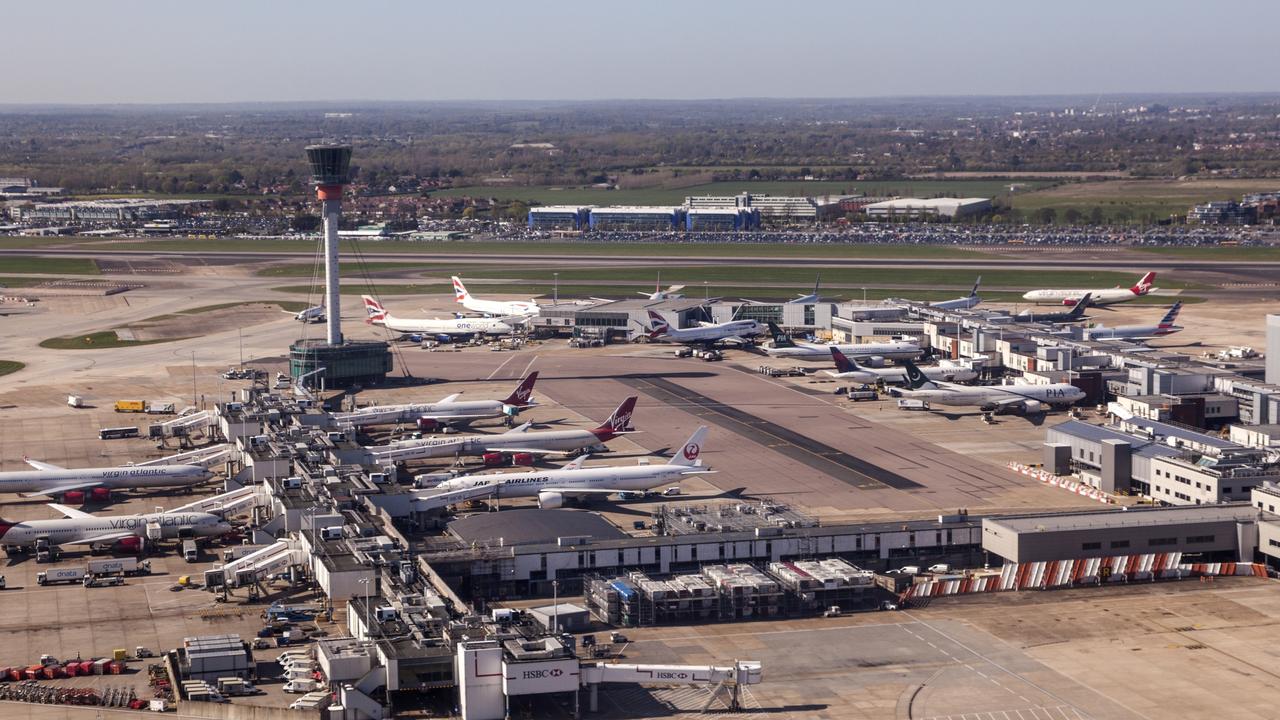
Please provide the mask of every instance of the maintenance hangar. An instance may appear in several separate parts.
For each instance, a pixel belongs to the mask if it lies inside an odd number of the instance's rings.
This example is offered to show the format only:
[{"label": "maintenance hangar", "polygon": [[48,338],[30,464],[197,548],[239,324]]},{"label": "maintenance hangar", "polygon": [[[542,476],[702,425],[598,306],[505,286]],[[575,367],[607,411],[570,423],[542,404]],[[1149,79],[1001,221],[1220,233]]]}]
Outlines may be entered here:
[{"label": "maintenance hangar", "polygon": [[593,208],[589,215],[589,228],[595,230],[679,230],[683,227],[684,208],[677,206],[614,206],[616,207]]},{"label": "maintenance hangar", "polygon": [[1276,519],[1246,502],[1220,505],[1070,512],[1041,515],[984,518],[982,522],[982,548],[1008,562],[1025,563],[1146,554],[1180,553],[1201,556],[1204,562],[1252,562],[1258,547],[1259,520]]},{"label": "maintenance hangar", "polygon": [[530,229],[564,229],[581,230],[588,225],[591,208],[576,206],[546,206],[531,208],[528,213],[527,222]]},{"label": "maintenance hangar", "polygon": [[866,205],[864,211],[869,219],[946,219],[953,220],[982,214],[991,211],[991,200],[986,198],[935,198],[929,199],[907,198],[900,198]]}]

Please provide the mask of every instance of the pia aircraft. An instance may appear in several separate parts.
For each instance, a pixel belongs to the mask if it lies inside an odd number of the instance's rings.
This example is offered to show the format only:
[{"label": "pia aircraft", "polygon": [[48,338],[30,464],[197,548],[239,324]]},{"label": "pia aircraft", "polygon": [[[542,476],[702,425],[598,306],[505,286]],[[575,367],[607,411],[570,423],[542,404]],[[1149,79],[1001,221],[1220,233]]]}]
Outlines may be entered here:
[{"label": "pia aircraft", "polygon": [[377,464],[425,458],[471,456],[483,456],[491,453],[541,455],[571,453],[603,443],[633,431],[631,424],[637,397],[632,396],[625,399],[607,420],[593,430],[577,430],[529,431],[530,422],[502,434],[450,435],[412,440],[404,440],[385,446],[370,448]]},{"label": "pia aircraft", "polygon": [[43,539],[51,545],[89,545],[97,547],[119,546],[122,551],[138,551],[149,526],[159,527],[163,539],[191,536],[201,537],[225,534],[233,528],[224,518],[211,513],[186,510],[186,506],[167,511],[133,515],[97,516],[57,504],[49,505],[67,517],[60,519],[36,520],[17,522],[0,521],[0,544],[7,548],[29,549]]},{"label": "pia aircraft", "polygon": [[1174,323],[1182,307],[1182,302],[1178,301],[1170,307],[1158,324],[1154,325],[1128,325],[1111,328],[1100,326],[1086,330],[1086,335],[1089,340],[1123,339],[1132,340],[1151,340],[1179,332],[1185,328]]},{"label": "pia aircraft", "polygon": [[773,339],[772,345],[760,348],[770,357],[793,358],[803,360],[822,360],[831,357],[831,349],[836,348],[847,357],[852,357],[877,362],[892,360],[914,359],[922,355],[923,351],[917,343],[909,341],[893,341],[886,343],[845,344],[796,342],[773,323],[767,324]]},{"label": "pia aircraft", "polygon": [[1092,293],[1085,293],[1067,312],[1036,313],[1029,309],[1015,315],[1009,316],[1010,320],[1017,323],[1070,323],[1085,320],[1085,311],[1093,304]]},{"label": "pia aircraft", "polygon": [[1020,384],[991,386],[968,386],[945,382],[930,381],[921,370],[909,361],[905,361],[908,381],[908,389],[894,389],[889,392],[895,396],[921,400],[933,405],[978,407],[985,412],[1007,412],[1030,415],[1046,412],[1049,407],[1056,405],[1071,405],[1083,399],[1086,395],[1084,391],[1068,383],[1057,383],[1045,385]]},{"label": "pia aircraft", "polygon": [[212,477],[212,473],[203,467],[195,465],[168,465],[70,469],[27,458],[26,462],[36,470],[0,472],[0,492],[19,493],[26,497],[80,495],[77,500],[83,499],[83,494],[87,491],[90,499],[100,502],[109,501],[111,490],[168,487],[191,487],[202,483]]},{"label": "pia aircraft", "polygon": [[549,509],[561,507],[567,498],[601,496],[622,492],[640,492],[679,482],[684,476],[713,472],[703,469],[700,458],[708,428],[701,425],[666,464],[586,468],[582,466],[587,456],[581,456],[565,468],[540,472],[476,475],[450,479],[433,488],[433,494],[418,497],[417,503],[425,509],[443,507],[479,497],[536,497],[540,508]]},{"label": "pia aircraft", "polygon": [[362,296],[367,315],[366,322],[375,325],[380,325],[394,332],[407,333],[447,334],[460,336],[481,334],[486,335],[506,335],[514,331],[513,325],[508,322],[511,318],[490,318],[417,319],[399,318],[392,315],[375,299],[367,295]]},{"label": "pia aircraft", "polygon": [[648,338],[653,341],[669,341],[685,344],[713,345],[719,343],[750,344],[751,338],[764,332],[764,326],[754,320],[737,320],[716,324],[705,323],[698,327],[682,329],[672,328],[666,319],[653,310],[648,310],[649,326]]},{"label": "pia aircraft", "polygon": [[456,276],[452,276],[451,280],[455,291],[455,300],[470,311],[493,316],[527,316],[538,315],[540,311],[535,301],[498,301],[478,299],[469,294],[461,280]]},{"label": "pia aircraft", "polygon": [[[858,365],[856,361],[847,357],[837,346],[831,346],[830,351],[836,370],[824,370],[824,374],[834,378],[869,384],[883,383],[888,384],[904,384],[908,382],[906,367],[871,368]],[[970,381],[978,377],[977,370],[943,359],[938,365],[919,368],[929,381],[961,382]]]},{"label": "pia aircraft", "polygon": [[352,425],[358,427],[369,425],[389,424],[416,420],[421,429],[430,430],[456,425],[465,425],[476,420],[503,417],[513,417],[523,410],[536,405],[530,398],[539,373],[535,371],[524,378],[512,393],[503,400],[460,401],[461,393],[455,393],[435,402],[398,405],[375,406],[344,413],[336,413],[332,416],[337,425]]},{"label": "pia aircraft", "polygon": [[1156,277],[1156,272],[1146,272],[1136,284],[1129,288],[1120,287],[1100,289],[1047,289],[1033,290],[1025,293],[1022,299],[1039,304],[1050,304],[1075,305],[1085,294],[1091,294],[1094,306],[1102,306],[1130,301],[1146,295],[1155,289],[1152,284]]},{"label": "pia aircraft", "polygon": [[981,299],[978,295],[978,291],[981,281],[981,276],[978,276],[973,287],[968,295],[955,299],[930,303],[928,307],[944,310],[949,310],[970,309],[981,303]]}]

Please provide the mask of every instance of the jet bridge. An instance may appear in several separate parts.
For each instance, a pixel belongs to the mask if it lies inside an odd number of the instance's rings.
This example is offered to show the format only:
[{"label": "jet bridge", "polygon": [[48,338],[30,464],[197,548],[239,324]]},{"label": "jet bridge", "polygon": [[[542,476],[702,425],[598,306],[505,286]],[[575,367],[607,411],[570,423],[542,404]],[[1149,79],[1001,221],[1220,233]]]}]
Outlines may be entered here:
[{"label": "jet bridge", "polygon": [[244,586],[257,586],[265,578],[282,571],[302,562],[301,552],[288,541],[280,541],[228,563],[221,568],[210,572],[221,572],[226,586],[232,588]]},{"label": "jet bridge", "polygon": [[215,418],[213,411],[209,410],[204,410],[185,415],[163,422],[159,424],[165,437],[171,437],[179,435],[189,435],[194,431],[207,428],[213,425]]},{"label": "jet bridge", "polygon": [[233,447],[229,444],[219,444],[139,463],[134,463],[134,466],[154,466],[183,464],[196,465],[208,468],[225,461],[231,453]]},{"label": "jet bridge", "polygon": [[670,665],[603,663],[583,664],[580,669],[580,682],[590,689],[589,710],[595,713],[598,709],[598,686],[603,683],[625,683],[659,685],[708,685],[713,686],[711,695],[702,709],[705,713],[721,693],[727,691],[729,695],[728,705],[730,710],[741,710],[740,688],[745,685],[759,684],[762,680],[762,662],[735,660],[733,666]]},{"label": "jet bridge", "polygon": [[259,486],[249,486],[199,500],[184,506],[185,510],[214,513],[225,517],[237,514],[253,507],[266,504],[263,497],[263,489]]}]

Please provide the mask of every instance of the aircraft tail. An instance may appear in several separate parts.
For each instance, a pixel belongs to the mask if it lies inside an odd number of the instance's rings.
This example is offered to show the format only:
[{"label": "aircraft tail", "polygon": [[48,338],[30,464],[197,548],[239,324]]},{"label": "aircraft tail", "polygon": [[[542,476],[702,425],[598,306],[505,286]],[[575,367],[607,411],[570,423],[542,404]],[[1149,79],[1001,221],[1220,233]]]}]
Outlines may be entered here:
[{"label": "aircraft tail", "polygon": [[903,362],[906,369],[907,388],[911,390],[917,390],[933,384],[928,378],[914,363],[909,360],[904,360]]},{"label": "aircraft tail", "polygon": [[617,433],[630,430],[631,422],[638,396],[630,396],[619,405],[608,419],[592,431],[598,437],[610,437]]},{"label": "aircraft tail", "polygon": [[773,322],[771,321],[767,323],[770,335],[775,347],[795,347],[793,339]]},{"label": "aircraft tail", "polygon": [[539,374],[539,371],[534,371],[521,380],[516,389],[502,402],[506,405],[518,408],[528,407],[532,405],[531,400],[533,389]]},{"label": "aircraft tail", "polygon": [[968,297],[973,298],[977,298],[982,277],[979,275],[976,279],[975,283]]},{"label": "aircraft tail", "polygon": [[1182,305],[1182,300],[1174,303],[1163,317],[1158,326],[1161,330],[1172,328],[1181,309]]},{"label": "aircraft tail", "polygon": [[653,310],[648,310],[649,326],[649,331],[648,336],[653,339],[670,334],[670,326],[666,319]]},{"label": "aircraft tail", "polygon": [[386,320],[388,314],[384,307],[374,298],[368,295],[362,295],[362,299],[367,313],[366,323],[371,324],[380,323]]},{"label": "aircraft tail", "polygon": [[451,280],[455,291],[455,300],[460,303],[468,301],[470,296],[460,278],[456,276],[451,276]]},{"label": "aircraft tail", "polygon": [[1156,272],[1147,272],[1142,277],[1130,290],[1136,295],[1147,295],[1153,288],[1153,284],[1157,274]]},{"label": "aircraft tail", "polygon": [[699,457],[708,431],[707,426],[699,426],[693,434],[673,456],[666,464],[673,465],[678,465],[691,467],[700,465]]},{"label": "aircraft tail", "polygon": [[830,349],[833,361],[835,365],[836,371],[840,373],[853,372],[860,369],[856,362],[844,354],[838,347],[833,345]]},{"label": "aircraft tail", "polygon": [[1083,317],[1084,313],[1088,308],[1092,300],[1092,293],[1085,293],[1072,307],[1067,315],[1068,319],[1073,320]]}]

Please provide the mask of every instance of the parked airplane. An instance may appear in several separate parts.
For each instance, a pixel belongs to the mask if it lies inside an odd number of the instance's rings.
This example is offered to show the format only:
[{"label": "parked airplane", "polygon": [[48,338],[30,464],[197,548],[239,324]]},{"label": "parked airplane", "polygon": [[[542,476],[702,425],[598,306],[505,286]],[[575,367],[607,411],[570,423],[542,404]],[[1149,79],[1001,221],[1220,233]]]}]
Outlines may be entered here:
[{"label": "parked airplane", "polygon": [[205,467],[184,464],[138,467],[130,466],[70,469],[30,459],[24,460],[36,470],[0,472],[0,492],[19,493],[25,497],[42,496],[63,496],[68,502],[81,502],[87,490],[89,499],[100,502],[109,501],[111,490],[163,487],[192,487],[207,480],[213,475]]},{"label": "parked airplane", "polygon": [[[820,274],[815,279],[814,287],[812,293],[803,294],[799,294],[793,299],[785,301],[785,304],[813,304],[821,301],[821,297],[819,293],[820,279]],[[743,301],[751,305],[774,304],[761,301],[746,299],[744,297]]]},{"label": "parked airplane", "polygon": [[500,318],[484,317],[480,318],[422,319],[398,318],[392,315],[375,299],[363,294],[362,298],[368,315],[366,322],[371,324],[380,325],[394,332],[411,333],[446,334],[460,336],[481,334],[486,335],[504,335],[513,332],[513,326],[507,321],[511,318]]},{"label": "parked airplane", "polygon": [[42,540],[53,546],[73,545],[77,544],[104,547],[118,546],[121,551],[136,552],[140,550],[150,527],[158,527],[162,538],[167,539],[192,536],[199,537],[225,534],[233,528],[226,520],[212,513],[191,511],[182,507],[167,511],[132,515],[97,516],[57,504],[49,505],[67,517],[60,519],[33,520],[18,522],[0,521],[0,543],[10,555],[16,550],[29,549]]},{"label": "parked airplane", "polygon": [[434,509],[477,497],[536,497],[540,508],[549,509],[561,507],[567,498],[607,495],[622,492],[641,492],[679,481],[686,475],[707,473],[712,471],[702,469],[700,458],[708,428],[701,425],[666,464],[586,468],[582,466],[586,456],[581,456],[564,469],[535,472],[473,475],[446,480],[433,489],[435,493],[417,498]]},{"label": "parked airplane", "polygon": [[1038,414],[1047,411],[1047,406],[1073,404],[1085,398],[1085,391],[1066,383],[1056,383],[1045,385],[1019,384],[992,386],[968,386],[945,382],[930,381],[919,368],[909,361],[905,361],[909,388],[889,390],[892,395],[912,399],[922,400],[931,405],[958,406],[977,406],[985,412],[1013,412],[1019,414]]},{"label": "parked airplane", "polygon": [[553,454],[567,454],[595,446],[632,431],[630,425],[637,398],[632,396],[625,399],[608,419],[592,430],[578,430],[529,431],[530,422],[502,434],[450,435],[412,440],[404,440],[388,445],[369,448],[377,464],[425,458],[514,454],[542,455]]},{"label": "parked airplane", "polygon": [[657,301],[662,300],[684,299],[684,295],[680,292],[687,286],[683,285],[671,285],[665,290],[661,290],[661,275],[659,271],[655,285],[655,291],[652,293],[638,291],[638,294],[644,296],[648,299]]},{"label": "parked airplane", "polygon": [[1085,320],[1085,311],[1093,304],[1092,293],[1085,293],[1067,312],[1036,313],[1029,309],[1015,315],[1009,316],[1010,320],[1017,323],[1070,323]]},{"label": "parked airplane", "polygon": [[[824,374],[834,378],[869,384],[883,383],[888,384],[907,384],[907,371],[905,367],[873,368],[861,366],[847,356],[836,346],[831,346],[830,351],[836,370],[824,370]],[[943,359],[938,365],[919,368],[930,381],[964,382],[976,379],[978,375],[977,370]]]},{"label": "parked airplane", "polygon": [[455,299],[468,310],[488,315],[499,316],[526,316],[539,314],[539,308],[535,301],[503,301],[483,300],[471,296],[458,276],[452,276],[451,278],[455,292]]},{"label": "parked airplane", "polygon": [[1074,305],[1084,294],[1092,294],[1095,307],[1129,301],[1148,294],[1155,289],[1152,285],[1156,277],[1156,272],[1146,272],[1136,284],[1129,288],[1086,289],[1044,289],[1028,291],[1023,296],[1024,300],[1040,303]]},{"label": "parked airplane", "polygon": [[981,303],[981,298],[977,295],[981,280],[981,276],[978,276],[970,293],[966,296],[951,300],[941,301],[930,303],[928,307],[944,310],[971,309]]},{"label": "parked airplane", "polygon": [[503,400],[458,401],[461,393],[455,393],[435,402],[369,407],[346,413],[336,413],[332,416],[337,425],[350,425],[358,427],[369,425],[389,424],[416,420],[421,429],[432,430],[455,425],[465,425],[476,420],[500,417],[513,417],[523,410],[536,404],[531,401],[531,396],[538,374],[537,370],[526,376],[509,396]]},{"label": "parked airplane", "polygon": [[1090,340],[1123,339],[1134,340],[1149,340],[1180,332],[1184,328],[1175,324],[1176,319],[1182,307],[1182,302],[1178,301],[1171,306],[1157,325],[1128,325],[1109,328],[1101,326],[1090,328],[1085,331],[1086,337]]},{"label": "parked airplane", "polygon": [[653,310],[648,310],[649,328],[648,337],[653,341],[669,341],[685,344],[714,345],[720,343],[749,344],[754,336],[764,332],[763,326],[755,320],[735,320],[724,323],[713,324],[707,323],[695,328],[677,329],[670,326],[666,319]]},{"label": "parked airplane", "polygon": [[845,344],[796,342],[773,323],[769,323],[768,327],[773,339],[772,345],[762,346],[761,350],[771,357],[790,358],[805,360],[823,360],[830,357],[831,348],[835,347],[847,356],[877,362],[888,360],[913,359],[920,356],[924,352],[915,341],[893,341],[886,343]]},{"label": "parked airplane", "polygon": [[294,320],[305,323],[317,323],[324,322],[326,319],[324,300],[322,296],[320,305],[309,307],[299,312],[295,313],[288,311],[281,311],[285,313],[292,315]]}]

